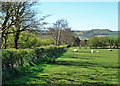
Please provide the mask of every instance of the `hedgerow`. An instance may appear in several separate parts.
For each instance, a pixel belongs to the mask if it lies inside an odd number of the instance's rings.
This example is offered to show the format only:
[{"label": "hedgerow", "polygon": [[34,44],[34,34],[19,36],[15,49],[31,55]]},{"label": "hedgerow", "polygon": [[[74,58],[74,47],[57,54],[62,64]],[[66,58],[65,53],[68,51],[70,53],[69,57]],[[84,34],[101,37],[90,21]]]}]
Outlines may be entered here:
[{"label": "hedgerow", "polygon": [[15,67],[22,66],[26,63],[30,63],[28,64],[32,65],[32,63],[39,62],[46,62],[50,60],[55,54],[55,53],[63,51],[63,48],[68,46],[66,45],[62,45],[60,46],[50,46],[42,47],[38,47],[31,49],[4,49],[2,53],[2,65],[3,69],[5,68],[9,68],[13,69]]}]

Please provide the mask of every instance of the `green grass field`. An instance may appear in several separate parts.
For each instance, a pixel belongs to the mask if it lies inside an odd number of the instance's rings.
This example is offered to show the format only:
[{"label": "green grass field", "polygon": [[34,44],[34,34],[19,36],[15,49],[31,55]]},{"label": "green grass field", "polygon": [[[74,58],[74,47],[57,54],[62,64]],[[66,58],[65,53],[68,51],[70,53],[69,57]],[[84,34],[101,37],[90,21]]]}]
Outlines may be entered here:
[{"label": "green grass field", "polygon": [[[94,53],[90,53],[90,49],[85,49],[83,48],[78,50],[80,51],[76,52],[73,52],[74,49],[78,49],[76,47],[72,47],[67,50],[67,52],[66,52],[56,59],[56,63],[54,64],[47,64],[37,65],[33,67],[29,67],[26,71],[27,71],[26,74],[20,75],[20,76],[9,81],[4,84],[102,84],[100,85],[109,84],[118,84],[118,49],[113,49],[113,51],[109,51],[106,49],[92,49],[96,52]],[[97,50],[101,51],[98,53],[96,53]]]}]

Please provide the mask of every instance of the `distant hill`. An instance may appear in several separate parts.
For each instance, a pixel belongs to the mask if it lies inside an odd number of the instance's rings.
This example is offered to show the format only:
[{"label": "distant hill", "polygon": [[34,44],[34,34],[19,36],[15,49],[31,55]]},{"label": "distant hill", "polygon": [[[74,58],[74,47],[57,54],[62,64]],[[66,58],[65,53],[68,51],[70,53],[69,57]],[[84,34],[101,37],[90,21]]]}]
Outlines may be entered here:
[{"label": "distant hill", "polygon": [[91,29],[93,30],[81,31],[74,31],[74,36],[80,37],[81,39],[81,37],[84,38],[89,38],[93,36],[101,35],[105,35],[109,37],[116,38],[118,37],[118,33],[120,32],[116,31],[112,31],[108,29]]}]

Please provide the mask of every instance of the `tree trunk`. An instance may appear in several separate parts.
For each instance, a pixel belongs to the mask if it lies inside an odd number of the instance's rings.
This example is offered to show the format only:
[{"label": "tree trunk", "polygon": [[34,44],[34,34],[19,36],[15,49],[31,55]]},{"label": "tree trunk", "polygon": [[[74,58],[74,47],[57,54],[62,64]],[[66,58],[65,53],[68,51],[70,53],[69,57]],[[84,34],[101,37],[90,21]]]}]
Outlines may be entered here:
[{"label": "tree trunk", "polygon": [[7,45],[6,46],[7,41],[7,37],[5,37],[4,49],[6,49]]},{"label": "tree trunk", "polygon": [[60,28],[58,34],[58,38],[57,45],[59,46],[60,45],[60,41],[61,33]]},{"label": "tree trunk", "polygon": [[21,64],[19,65],[23,66],[24,62],[22,57],[21,59]]},{"label": "tree trunk", "polygon": [[19,34],[21,33],[17,32],[15,35],[14,44],[15,42],[14,48],[18,49],[18,44]]}]

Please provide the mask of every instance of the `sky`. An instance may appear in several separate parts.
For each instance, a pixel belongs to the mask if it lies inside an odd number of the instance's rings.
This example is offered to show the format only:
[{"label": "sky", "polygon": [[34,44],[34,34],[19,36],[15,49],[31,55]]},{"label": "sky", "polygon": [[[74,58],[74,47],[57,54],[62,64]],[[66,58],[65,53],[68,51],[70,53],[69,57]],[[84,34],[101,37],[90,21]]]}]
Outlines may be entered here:
[{"label": "sky", "polygon": [[38,13],[39,16],[50,15],[52,15],[45,19],[45,21],[49,23],[47,26],[52,26],[52,23],[54,23],[59,19],[66,19],[68,21],[69,25],[72,29],[73,30],[83,30],[100,29],[109,29],[113,31],[117,31],[118,29],[118,2],[40,2],[40,4],[35,7],[35,9]]}]

